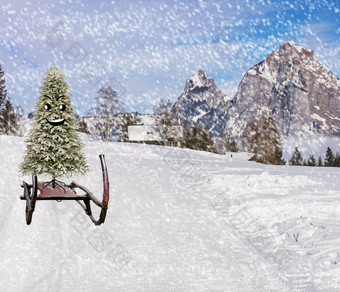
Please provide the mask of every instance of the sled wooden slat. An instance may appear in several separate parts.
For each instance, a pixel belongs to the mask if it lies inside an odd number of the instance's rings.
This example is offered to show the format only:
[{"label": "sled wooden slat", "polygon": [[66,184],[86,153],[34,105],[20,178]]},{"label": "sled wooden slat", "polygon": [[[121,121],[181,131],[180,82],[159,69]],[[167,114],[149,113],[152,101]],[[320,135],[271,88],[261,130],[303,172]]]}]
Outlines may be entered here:
[{"label": "sled wooden slat", "polygon": [[[84,200],[89,198],[85,195],[84,196],[70,197],[57,196],[43,197],[39,197],[39,195],[36,199],[37,201],[42,200],[52,200],[56,201],[71,200]],[[20,198],[22,200],[26,200],[25,196],[23,195],[21,195]]]},{"label": "sled wooden slat", "polygon": [[43,183],[41,182],[39,182],[37,187],[40,192],[39,197],[78,197],[78,196],[69,186],[65,185],[62,186],[62,187],[58,185],[54,188],[53,188],[49,185],[45,187]]}]

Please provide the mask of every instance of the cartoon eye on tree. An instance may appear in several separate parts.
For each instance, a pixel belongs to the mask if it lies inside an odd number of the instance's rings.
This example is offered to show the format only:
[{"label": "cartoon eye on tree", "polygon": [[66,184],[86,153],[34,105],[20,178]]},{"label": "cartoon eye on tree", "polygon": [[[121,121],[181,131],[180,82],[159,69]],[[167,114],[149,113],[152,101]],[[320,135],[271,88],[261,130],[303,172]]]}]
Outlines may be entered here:
[{"label": "cartoon eye on tree", "polygon": [[55,187],[55,178],[64,176],[69,177],[74,173],[85,174],[88,170],[88,166],[84,155],[81,151],[83,144],[76,131],[78,126],[71,101],[68,91],[69,87],[66,82],[64,75],[59,68],[54,65],[46,72],[37,103],[35,107],[34,115],[30,137],[26,140],[27,146],[24,158],[20,168],[24,175],[46,175],[52,177],[52,187]]}]

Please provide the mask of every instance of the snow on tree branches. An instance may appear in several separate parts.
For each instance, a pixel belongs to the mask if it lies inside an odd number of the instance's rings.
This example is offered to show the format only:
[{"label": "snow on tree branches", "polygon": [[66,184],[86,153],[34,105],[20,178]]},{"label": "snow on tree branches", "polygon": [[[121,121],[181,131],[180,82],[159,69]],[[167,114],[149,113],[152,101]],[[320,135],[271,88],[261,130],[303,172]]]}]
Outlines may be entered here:
[{"label": "snow on tree branches", "polygon": [[4,72],[3,72],[1,64],[0,65],[0,110],[2,109],[5,103],[7,95],[7,89],[6,91],[5,81]]},{"label": "snow on tree branches", "polygon": [[266,109],[262,109],[259,114],[257,119],[247,125],[243,133],[243,139],[244,147],[250,152],[254,154],[250,160],[267,164],[282,165],[286,164],[282,156],[281,136],[280,135],[274,119],[270,112]]},{"label": "snow on tree branches", "polygon": [[290,165],[301,166],[303,165],[303,158],[299,149],[298,150],[298,146],[297,148],[296,146],[293,154],[290,160],[289,159],[289,163]]},{"label": "snow on tree branches", "polygon": [[295,149],[289,162],[290,165],[305,166],[314,166],[323,167],[321,166],[330,167],[340,167],[340,154],[337,152],[334,156],[333,152],[330,147],[327,147],[325,158],[323,163],[321,156],[318,157],[318,161],[317,162],[313,154],[309,155],[309,157],[307,161],[304,160],[302,155],[298,147],[295,147]]},{"label": "snow on tree branches", "polygon": [[14,108],[10,99],[7,95],[7,91],[6,89],[4,73],[2,69],[2,66],[0,64],[0,134],[10,135],[14,135],[18,134],[19,127],[18,122],[18,114],[16,113]]},{"label": "snow on tree branches", "polygon": [[11,101],[9,98],[6,98],[4,105],[0,111],[0,132],[1,134],[10,135],[14,135],[18,134],[19,127],[18,122],[18,117],[16,114]]},{"label": "snow on tree branches", "polygon": [[30,137],[26,140],[27,146],[23,162],[20,167],[23,175],[37,175],[42,174],[47,175],[53,178],[66,176],[69,177],[74,173],[85,174],[88,170],[88,166],[84,155],[81,151],[83,144],[76,131],[78,124],[74,112],[74,107],[71,102],[70,95],[68,92],[69,87],[66,82],[64,75],[59,68],[53,65],[47,72],[44,78],[43,85],[40,89],[40,95],[36,104]]},{"label": "snow on tree branches", "polygon": [[158,104],[157,103],[154,107],[155,120],[154,122],[153,129],[159,136],[164,145],[165,145],[168,138],[174,133],[172,133],[174,128],[173,126],[177,125],[177,122],[176,122],[174,113],[172,111],[172,102],[168,99],[161,99]]},{"label": "snow on tree branches", "polygon": [[326,154],[324,162],[324,166],[329,167],[334,166],[335,157],[333,153],[333,152],[330,147],[327,147]]},{"label": "snow on tree branches", "polygon": [[119,120],[119,114],[124,113],[124,106],[121,100],[119,99],[118,92],[114,90],[111,86],[102,86],[98,91],[98,95],[96,98],[96,104],[91,113],[95,118],[96,122],[96,130],[101,134],[103,141],[109,141],[111,135],[114,129],[118,129],[120,121]]}]

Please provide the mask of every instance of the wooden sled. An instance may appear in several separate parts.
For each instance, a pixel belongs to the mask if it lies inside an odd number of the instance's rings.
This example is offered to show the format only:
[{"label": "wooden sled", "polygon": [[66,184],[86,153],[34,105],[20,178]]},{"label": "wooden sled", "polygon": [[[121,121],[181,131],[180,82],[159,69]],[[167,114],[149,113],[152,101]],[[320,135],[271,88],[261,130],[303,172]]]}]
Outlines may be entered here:
[{"label": "wooden sled", "polygon": [[[24,180],[22,186],[24,189],[24,195],[20,196],[20,200],[26,200],[26,222],[28,226],[31,222],[33,213],[35,209],[36,201],[45,200],[53,200],[57,201],[70,200],[74,200],[78,202],[95,225],[100,225],[105,221],[109,200],[109,187],[108,174],[104,155],[99,155],[101,163],[103,179],[103,193],[102,202],[99,201],[89,190],[73,181],[70,185],[67,185],[62,182],[54,180],[51,182],[46,183],[38,182],[37,176],[32,176],[32,184],[28,184]],[[98,221],[93,217],[91,209],[91,201],[101,209]],[[80,195],[76,194],[79,188],[84,194]]]}]

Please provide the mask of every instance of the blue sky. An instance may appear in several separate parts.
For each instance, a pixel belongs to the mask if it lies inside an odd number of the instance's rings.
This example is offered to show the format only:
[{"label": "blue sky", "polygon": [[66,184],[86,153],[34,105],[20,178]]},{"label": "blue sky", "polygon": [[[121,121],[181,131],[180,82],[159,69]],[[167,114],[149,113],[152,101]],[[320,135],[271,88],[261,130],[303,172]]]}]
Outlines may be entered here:
[{"label": "blue sky", "polygon": [[232,99],[243,76],[250,67],[262,60],[273,50],[277,50],[283,41],[292,40],[297,44],[314,50],[316,56],[324,66],[340,77],[340,46],[339,1],[276,1],[272,0],[250,1],[213,1],[209,0],[175,1],[101,1],[79,0],[47,1],[34,0],[30,1],[11,0],[10,3],[0,4],[0,62],[5,72],[8,92],[14,103],[23,107],[26,113],[30,112],[36,102],[43,77],[47,69],[54,61],[62,68],[71,87],[70,92],[79,114],[85,115],[93,103],[96,93],[102,85],[110,85],[119,91],[128,111],[151,112],[154,104],[161,98],[169,98],[174,102],[184,89],[185,81],[201,69],[214,78],[218,86]]}]

